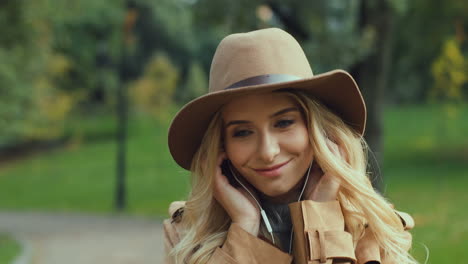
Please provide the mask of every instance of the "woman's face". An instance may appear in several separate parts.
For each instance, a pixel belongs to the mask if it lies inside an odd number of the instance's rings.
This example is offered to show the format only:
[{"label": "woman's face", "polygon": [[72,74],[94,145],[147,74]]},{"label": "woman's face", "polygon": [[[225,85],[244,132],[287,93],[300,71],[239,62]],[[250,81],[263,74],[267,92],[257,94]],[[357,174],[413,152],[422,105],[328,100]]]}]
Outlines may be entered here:
[{"label": "woman's face", "polygon": [[285,194],[295,186],[305,174],[313,158],[307,127],[299,107],[293,99],[281,93],[269,93],[248,95],[234,99],[223,108],[222,115],[224,127],[224,142],[227,157],[238,172],[242,174],[252,185],[266,195],[273,197]]}]

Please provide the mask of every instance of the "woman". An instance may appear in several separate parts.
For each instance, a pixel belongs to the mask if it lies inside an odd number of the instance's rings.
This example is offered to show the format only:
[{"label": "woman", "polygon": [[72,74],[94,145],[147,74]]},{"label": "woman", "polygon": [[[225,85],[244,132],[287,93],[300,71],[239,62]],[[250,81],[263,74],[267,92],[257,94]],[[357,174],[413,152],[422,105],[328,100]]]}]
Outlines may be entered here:
[{"label": "woman", "polygon": [[407,252],[411,245],[411,235],[405,231],[413,226],[412,218],[404,213],[396,213],[385,199],[373,190],[366,173],[366,145],[363,138],[366,116],[365,105],[356,83],[348,73],[338,70],[314,76],[302,49],[294,38],[280,29],[266,29],[246,33],[230,35],[221,42],[214,56],[210,74],[209,93],[194,100],[182,108],[173,120],[169,132],[169,147],[174,160],[182,167],[191,171],[191,191],[187,202],[173,202],[169,210],[172,217],[164,222],[167,263],[416,263]]}]

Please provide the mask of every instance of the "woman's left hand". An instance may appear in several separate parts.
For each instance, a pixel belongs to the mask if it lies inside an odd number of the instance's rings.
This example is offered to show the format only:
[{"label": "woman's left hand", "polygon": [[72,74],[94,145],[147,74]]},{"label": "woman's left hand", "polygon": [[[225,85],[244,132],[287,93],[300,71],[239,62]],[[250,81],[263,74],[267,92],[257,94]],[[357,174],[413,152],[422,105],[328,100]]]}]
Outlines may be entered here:
[{"label": "woman's left hand", "polygon": [[[336,200],[340,186],[340,181],[336,176],[329,172],[323,172],[315,160],[311,170],[305,191],[304,192],[304,196],[306,200],[313,200],[319,202],[324,202]],[[337,144],[330,140],[328,140],[328,147],[337,158],[341,159],[346,160],[346,156],[344,152]]]}]

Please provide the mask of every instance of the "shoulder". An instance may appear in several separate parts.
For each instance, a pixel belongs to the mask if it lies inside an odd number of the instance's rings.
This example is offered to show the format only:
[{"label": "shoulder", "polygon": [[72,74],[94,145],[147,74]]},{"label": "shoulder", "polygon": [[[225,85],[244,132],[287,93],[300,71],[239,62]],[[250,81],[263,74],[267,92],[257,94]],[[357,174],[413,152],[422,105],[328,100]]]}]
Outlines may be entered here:
[{"label": "shoulder", "polygon": [[163,223],[165,239],[170,245],[172,247],[177,244],[180,240],[182,236],[182,230],[181,221],[184,213],[185,201],[175,201],[170,204],[168,211],[170,218],[164,220]]}]

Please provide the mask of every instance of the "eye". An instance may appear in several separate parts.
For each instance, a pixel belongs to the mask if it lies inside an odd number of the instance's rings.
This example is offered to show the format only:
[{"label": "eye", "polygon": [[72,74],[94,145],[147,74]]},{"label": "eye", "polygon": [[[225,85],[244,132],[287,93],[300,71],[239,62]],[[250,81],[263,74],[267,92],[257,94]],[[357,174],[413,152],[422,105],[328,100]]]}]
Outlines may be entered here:
[{"label": "eye", "polygon": [[282,119],[284,120],[280,120],[275,123],[275,127],[280,128],[286,128],[295,123],[295,120],[289,119]]},{"label": "eye", "polygon": [[234,137],[245,137],[253,133],[251,132],[253,131],[247,130],[243,129],[245,130],[240,130],[234,131],[233,136]]}]

